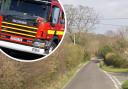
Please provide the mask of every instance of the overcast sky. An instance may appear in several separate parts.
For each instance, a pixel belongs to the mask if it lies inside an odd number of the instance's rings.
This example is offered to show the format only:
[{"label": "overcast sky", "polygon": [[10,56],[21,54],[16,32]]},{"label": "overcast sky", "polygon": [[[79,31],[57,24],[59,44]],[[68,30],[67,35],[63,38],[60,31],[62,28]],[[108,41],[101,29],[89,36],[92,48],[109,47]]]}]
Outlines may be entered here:
[{"label": "overcast sky", "polygon": [[[104,33],[109,30],[112,30],[117,31],[115,30],[121,28],[121,26],[128,26],[128,5],[128,0],[59,0],[63,3],[61,4],[72,4],[76,6],[81,5],[86,6],[90,6],[88,7],[94,8],[95,11],[103,18],[127,18],[127,19],[111,19],[101,20],[99,25],[96,25],[96,30],[95,28],[94,32],[99,33]],[[103,25],[103,24],[107,24],[108,25]]]}]

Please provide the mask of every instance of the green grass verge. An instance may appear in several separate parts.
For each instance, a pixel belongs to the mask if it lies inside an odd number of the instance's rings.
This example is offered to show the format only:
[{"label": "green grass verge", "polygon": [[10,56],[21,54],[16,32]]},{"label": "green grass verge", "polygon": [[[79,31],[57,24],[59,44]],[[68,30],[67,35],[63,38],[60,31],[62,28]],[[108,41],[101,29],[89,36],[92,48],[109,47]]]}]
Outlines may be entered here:
[{"label": "green grass verge", "polygon": [[116,72],[114,73],[122,72],[120,73],[124,72],[128,72],[128,68],[116,68],[109,66],[104,65],[102,61],[99,65],[102,69],[108,72]]},{"label": "green grass verge", "polygon": [[128,80],[126,81],[122,84],[122,89],[128,89]]},{"label": "green grass verge", "polygon": [[82,63],[77,67],[68,72],[66,75],[62,76],[59,76],[61,77],[57,80],[56,84],[52,83],[54,84],[48,87],[50,88],[47,89],[63,89],[66,84],[76,75],[76,71],[80,69],[85,65],[88,64],[89,61],[85,62],[87,63]]}]

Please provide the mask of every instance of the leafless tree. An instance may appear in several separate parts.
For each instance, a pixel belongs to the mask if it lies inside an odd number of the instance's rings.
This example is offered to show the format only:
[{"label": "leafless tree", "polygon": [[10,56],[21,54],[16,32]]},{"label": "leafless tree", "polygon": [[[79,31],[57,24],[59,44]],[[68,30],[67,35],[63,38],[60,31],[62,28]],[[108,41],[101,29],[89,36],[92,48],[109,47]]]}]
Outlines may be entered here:
[{"label": "leafless tree", "polygon": [[93,8],[86,7],[82,6],[78,6],[80,7],[77,7],[77,16],[75,24],[76,23],[77,30],[81,32],[82,31],[89,32],[87,31],[91,30],[92,27],[98,22],[97,17],[98,19],[98,16],[93,9]]},{"label": "leafless tree", "polygon": [[128,27],[123,27],[119,29],[116,34],[118,38],[123,40],[127,40],[128,36]]},{"label": "leafless tree", "polygon": [[65,9],[67,18],[67,28],[69,35],[70,38],[73,43],[74,38],[73,40],[73,36],[76,32],[77,36],[78,40],[79,39],[81,34],[81,32],[87,32],[91,30],[91,28],[95,26],[95,25],[98,21],[98,16],[93,9],[94,8],[91,8],[83,6],[79,5],[81,6],[76,7],[72,5],[65,5]]},{"label": "leafless tree", "polygon": [[77,13],[76,8],[72,5],[66,5],[64,6],[65,8],[67,20],[67,29],[69,30],[67,30],[69,34],[69,36],[72,42],[73,42],[73,36],[72,35],[74,31],[73,30],[75,29],[73,29],[75,22],[76,15]]}]

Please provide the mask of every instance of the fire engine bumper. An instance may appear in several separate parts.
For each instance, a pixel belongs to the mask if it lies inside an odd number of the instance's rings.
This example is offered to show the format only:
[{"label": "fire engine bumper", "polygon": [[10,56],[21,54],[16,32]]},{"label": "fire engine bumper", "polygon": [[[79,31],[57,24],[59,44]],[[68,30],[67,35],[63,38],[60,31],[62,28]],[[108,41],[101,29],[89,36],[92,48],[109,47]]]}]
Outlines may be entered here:
[{"label": "fire engine bumper", "polygon": [[3,41],[0,40],[0,47],[8,48],[11,49],[21,51],[35,54],[42,55],[46,55],[45,52],[45,50],[43,49],[33,47],[29,46],[27,46],[19,44],[9,42]]}]

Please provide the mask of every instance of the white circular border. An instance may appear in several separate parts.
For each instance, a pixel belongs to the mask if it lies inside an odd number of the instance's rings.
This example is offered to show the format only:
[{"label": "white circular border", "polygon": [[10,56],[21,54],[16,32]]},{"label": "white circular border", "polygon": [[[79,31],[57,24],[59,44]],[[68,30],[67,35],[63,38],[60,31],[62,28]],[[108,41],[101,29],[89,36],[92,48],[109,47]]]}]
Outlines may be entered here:
[{"label": "white circular border", "polygon": [[48,57],[56,51],[63,41],[67,30],[67,20],[66,13],[64,7],[60,1],[61,0],[58,0],[64,12],[65,20],[65,27],[63,36],[61,40],[57,46],[52,52],[45,56],[38,59],[31,60],[27,60],[19,59],[12,57],[4,52],[4,51],[0,49],[0,50],[3,54],[11,59],[16,60],[14,61],[25,62],[34,62],[42,60],[46,60],[47,56]]}]

